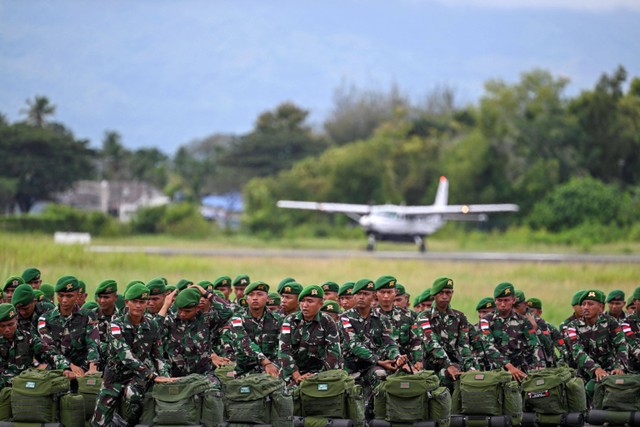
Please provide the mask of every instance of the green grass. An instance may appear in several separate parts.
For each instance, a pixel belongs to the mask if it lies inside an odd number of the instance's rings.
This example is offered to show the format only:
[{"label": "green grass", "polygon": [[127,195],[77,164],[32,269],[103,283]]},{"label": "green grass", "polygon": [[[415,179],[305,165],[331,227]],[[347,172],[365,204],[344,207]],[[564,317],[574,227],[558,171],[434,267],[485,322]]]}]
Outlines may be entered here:
[{"label": "green grass", "polygon": [[[282,257],[250,258],[177,255],[173,256],[147,255],[141,253],[107,254],[88,252],[82,246],[55,245],[51,235],[1,233],[0,237],[1,273],[5,278],[13,274],[19,274],[27,267],[36,266],[42,270],[44,282],[54,283],[61,275],[72,274],[86,281],[91,292],[100,281],[109,278],[117,280],[121,289],[131,280],[148,281],[155,276],[164,276],[173,284],[183,277],[194,281],[211,280],[223,275],[249,274],[252,280],[263,280],[275,287],[283,277],[292,276],[303,284],[320,283],[329,279],[341,283],[366,277],[374,279],[382,274],[393,274],[414,295],[430,285],[437,276],[446,275],[455,280],[454,307],[464,311],[470,319],[475,320],[474,304],[483,297],[491,295],[496,284],[502,281],[510,281],[528,297],[542,298],[545,317],[553,323],[558,323],[570,314],[569,300],[575,291],[588,288],[598,288],[607,292],[613,289],[623,289],[628,295],[639,283],[637,266],[632,264],[562,264],[495,262],[453,262],[414,260],[387,260],[355,257],[338,259],[290,259]],[[176,239],[165,236],[151,236],[119,239],[94,239],[91,244],[188,248],[250,247],[255,248],[319,248],[362,249],[363,240],[307,239],[283,241],[268,241],[242,236],[220,237],[217,241]],[[520,244],[511,245],[499,242],[479,244],[472,235],[467,246],[461,247],[455,240],[433,239],[429,248],[434,251],[473,250],[510,252],[521,251]],[[568,252],[571,248],[534,246],[530,252]],[[395,250],[413,250],[412,245],[388,245]],[[611,253],[621,253],[621,249],[614,246],[609,248]]]}]

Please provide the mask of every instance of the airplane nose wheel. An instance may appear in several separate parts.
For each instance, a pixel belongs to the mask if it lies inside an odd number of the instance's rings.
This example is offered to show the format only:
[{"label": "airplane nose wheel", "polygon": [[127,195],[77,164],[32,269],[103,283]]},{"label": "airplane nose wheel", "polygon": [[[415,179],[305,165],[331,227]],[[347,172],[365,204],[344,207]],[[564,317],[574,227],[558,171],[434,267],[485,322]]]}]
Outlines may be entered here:
[{"label": "airplane nose wheel", "polygon": [[420,252],[422,253],[426,252],[426,244],[424,240],[421,236],[415,236],[414,239],[415,242],[418,247]]},{"label": "airplane nose wheel", "polygon": [[376,240],[375,234],[371,233],[368,235],[367,251],[373,251],[375,250]]}]

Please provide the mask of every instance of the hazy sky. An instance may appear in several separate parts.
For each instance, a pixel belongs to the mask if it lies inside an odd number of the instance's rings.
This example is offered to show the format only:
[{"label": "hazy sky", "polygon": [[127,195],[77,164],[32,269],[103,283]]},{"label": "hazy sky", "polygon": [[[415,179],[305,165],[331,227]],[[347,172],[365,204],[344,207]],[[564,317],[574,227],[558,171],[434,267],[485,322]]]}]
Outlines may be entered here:
[{"label": "hazy sky", "polygon": [[118,1],[60,0],[56,1],[0,0],[0,111],[11,121],[18,120],[26,99],[44,94],[58,107],[55,118],[70,127],[77,137],[90,139],[94,147],[100,147],[105,130],[119,131],[127,148],[157,147],[169,155],[179,146],[214,133],[247,133],[260,113],[288,100],[311,111],[311,122],[319,127],[332,108],[334,90],[344,84],[353,84],[362,89],[388,90],[395,83],[416,102],[439,84],[454,87],[460,103],[476,102],[484,92],[483,83],[495,77],[515,84],[521,73],[539,67],[571,80],[567,94],[572,96],[592,87],[603,72],[611,73],[620,64],[633,76],[640,76],[640,0],[408,0],[236,1],[154,0]]}]

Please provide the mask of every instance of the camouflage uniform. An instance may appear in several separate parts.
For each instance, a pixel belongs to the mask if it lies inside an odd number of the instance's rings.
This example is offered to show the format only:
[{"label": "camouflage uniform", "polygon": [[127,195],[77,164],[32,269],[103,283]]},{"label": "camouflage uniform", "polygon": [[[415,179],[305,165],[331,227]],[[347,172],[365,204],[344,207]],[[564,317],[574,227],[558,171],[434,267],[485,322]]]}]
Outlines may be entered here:
[{"label": "camouflage uniform", "polygon": [[120,316],[119,310],[116,308],[113,315],[109,316],[103,313],[99,307],[95,312],[99,337],[99,341],[98,348],[100,356],[100,362],[98,370],[102,372],[106,363],[107,353],[107,345],[108,337],[111,332],[111,320]]},{"label": "camouflage uniform", "polygon": [[422,341],[415,323],[415,316],[409,310],[394,306],[392,310],[388,312],[384,311],[381,307],[375,309],[380,315],[384,315],[388,317],[392,326],[391,336],[395,341],[401,354],[406,354],[410,363],[413,364],[423,361],[423,356]]},{"label": "camouflage uniform", "polygon": [[[446,311],[441,312],[434,306],[430,309],[419,314],[417,324],[422,331],[426,341],[429,339],[435,339],[439,342],[446,353],[446,358],[437,357],[439,353],[430,352],[431,358],[426,359],[425,368],[437,371],[447,368],[452,363],[456,365],[462,370],[468,370],[474,367],[473,355],[471,349],[468,336],[470,325],[465,315],[461,312],[448,307]],[[426,328],[426,323],[430,324],[430,328]],[[430,344],[425,341],[425,346]]]},{"label": "camouflage uniform", "polygon": [[23,318],[18,311],[18,329],[30,333],[35,333],[37,330],[38,319],[43,315],[48,312],[54,309],[55,305],[49,302],[45,301],[37,301],[35,304],[35,308],[33,312],[31,317],[27,318]]},{"label": "camouflage uniform", "polygon": [[98,365],[100,360],[98,347],[99,335],[95,317],[95,313],[81,309],[76,305],[72,311],[71,315],[67,317],[61,315],[58,307],[42,315],[38,320],[38,331],[44,344],[53,348],[60,354],[67,358],[69,362],[87,371],[91,362]]},{"label": "camouflage uniform", "polygon": [[249,312],[245,310],[243,314],[239,316],[234,316],[231,320],[232,334],[236,349],[236,366],[235,370],[237,375],[241,375],[252,372],[262,372],[262,368],[260,362],[266,358],[275,363],[277,356],[280,331],[283,319],[281,315],[275,312],[269,310],[265,308],[263,314],[260,318],[256,319]]},{"label": "camouflage uniform", "polygon": [[313,373],[329,370],[342,368],[343,360],[338,327],[330,316],[319,311],[313,320],[305,322],[302,312],[298,311],[284,318],[280,334],[278,354],[282,370],[282,375],[285,381],[290,381],[292,374],[297,370],[300,374]]},{"label": "camouflage uniform", "polygon": [[0,335],[0,389],[10,384],[12,379],[26,369],[34,367],[34,357],[41,363],[47,363],[51,369],[69,369],[69,362],[63,357],[59,355],[51,348],[43,344],[39,336],[19,329],[17,329],[14,338],[9,340]]},{"label": "camouflage uniform", "polygon": [[629,315],[621,325],[622,329],[627,341],[629,354],[629,371],[633,373],[640,374],[640,318],[637,311],[630,315]]},{"label": "camouflage uniform", "polygon": [[498,312],[490,313],[484,316],[480,322],[482,344],[489,362],[495,367],[501,368],[510,363],[525,372],[530,369],[545,368],[545,363],[541,345],[530,321],[525,317],[512,310],[506,318],[501,317]]},{"label": "camouflage uniform", "polygon": [[140,417],[144,393],[152,383],[156,376],[168,376],[167,366],[162,356],[162,347],[161,332],[156,322],[145,315],[137,326],[131,322],[128,315],[124,314],[114,320],[111,324],[111,331],[108,341],[108,357],[102,386],[97,399],[96,412],[91,422],[92,426],[110,426],[116,405],[121,396],[129,403],[130,413],[126,415],[131,421]]}]

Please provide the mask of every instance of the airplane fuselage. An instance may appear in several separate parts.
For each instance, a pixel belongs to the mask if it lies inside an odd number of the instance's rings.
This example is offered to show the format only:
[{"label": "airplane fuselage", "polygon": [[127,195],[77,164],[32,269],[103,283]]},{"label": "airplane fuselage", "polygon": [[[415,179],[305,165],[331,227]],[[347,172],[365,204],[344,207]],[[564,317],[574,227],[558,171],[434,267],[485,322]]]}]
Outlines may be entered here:
[{"label": "airplane fuselage", "polygon": [[367,215],[363,215],[359,220],[360,226],[364,229],[367,234],[374,234],[381,237],[389,236],[390,240],[394,236],[412,238],[416,236],[424,236],[432,234],[444,226],[446,222],[441,215],[405,216],[392,211],[380,211]]}]

